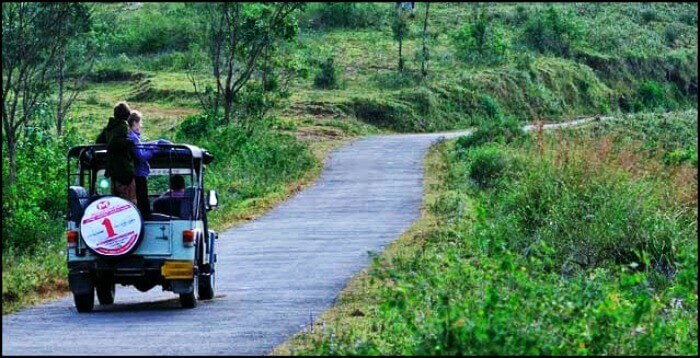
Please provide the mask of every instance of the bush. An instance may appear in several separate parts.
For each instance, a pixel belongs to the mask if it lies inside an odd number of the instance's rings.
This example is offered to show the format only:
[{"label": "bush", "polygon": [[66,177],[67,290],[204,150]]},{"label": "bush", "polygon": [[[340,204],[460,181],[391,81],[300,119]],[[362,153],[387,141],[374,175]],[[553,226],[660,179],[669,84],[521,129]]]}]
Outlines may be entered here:
[{"label": "bush", "polygon": [[565,19],[574,17],[568,15],[564,16],[560,15],[558,11],[550,7],[545,13],[541,13],[531,17],[526,24],[523,32],[525,44],[536,51],[545,54],[551,54],[556,56],[567,57],[572,54],[572,48],[580,43],[583,39],[583,35],[579,25],[571,21]]},{"label": "bush", "polygon": [[415,121],[415,117],[411,108],[405,104],[389,100],[383,100],[375,98],[355,97],[349,104],[350,109],[357,118],[370,124],[383,128],[388,128],[400,131],[417,131],[424,130]]},{"label": "bush", "polygon": [[477,129],[473,134],[459,137],[456,142],[455,147],[458,151],[463,151],[490,142],[495,142],[508,143],[519,137],[526,135],[520,124],[512,117],[504,118],[506,119],[487,122],[485,125]]},{"label": "bush", "polygon": [[640,15],[644,23],[648,23],[654,21],[659,21],[659,17],[658,13],[656,9],[646,9],[642,11],[641,11]]},{"label": "bush", "polygon": [[337,88],[338,86],[337,71],[334,65],[334,60],[332,57],[326,59],[326,61],[319,64],[320,70],[314,79],[314,85],[319,88],[326,89],[330,89]]},{"label": "bush", "polygon": [[[64,215],[67,206],[66,197],[66,165],[65,156],[69,148],[78,141],[75,132],[71,129],[67,130],[64,136],[57,140],[49,133],[35,127],[27,136],[21,138],[17,146],[17,165],[16,182],[11,186],[7,185],[9,172],[4,171],[8,165],[3,165],[3,213],[2,244],[3,254],[9,250],[19,255],[35,252],[38,247],[45,246],[58,241],[62,238],[61,234],[65,228]],[[5,151],[3,149],[3,161],[6,162]]]},{"label": "bush", "polygon": [[453,46],[455,47],[457,56],[466,62],[478,64],[494,64],[499,63],[505,59],[508,44],[502,30],[489,24],[483,11],[473,22],[465,24],[451,35]]},{"label": "bush", "polygon": [[638,90],[638,95],[642,105],[645,107],[643,108],[655,109],[662,106],[666,103],[664,90],[662,86],[658,83],[654,81],[647,81],[642,84]]},{"label": "bush", "polygon": [[381,23],[383,19],[383,14],[378,5],[373,3],[332,2],[330,3],[317,3],[310,6],[305,14],[307,19],[301,23],[306,23],[308,27],[315,29],[335,28],[358,29],[370,27],[378,27]]},{"label": "bush", "polygon": [[213,114],[200,113],[188,116],[178,125],[177,136],[184,139],[197,139],[206,137],[215,127],[218,117]]},{"label": "bush", "polygon": [[469,177],[473,182],[482,187],[490,187],[494,185],[494,181],[500,177],[504,172],[506,168],[506,163],[503,156],[496,147],[487,147],[485,148],[478,148],[470,150],[468,157],[469,163]]},{"label": "bush", "polygon": [[139,10],[126,12],[130,15],[118,18],[116,25],[117,29],[110,41],[110,49],[113,54],[125,53],[130,54],[153,54],[174,51],[186,51],[191,43],[195,43],[202,32],[201,25],[204,21],[199,21],[197,13],[185,4],[152,4]]}]

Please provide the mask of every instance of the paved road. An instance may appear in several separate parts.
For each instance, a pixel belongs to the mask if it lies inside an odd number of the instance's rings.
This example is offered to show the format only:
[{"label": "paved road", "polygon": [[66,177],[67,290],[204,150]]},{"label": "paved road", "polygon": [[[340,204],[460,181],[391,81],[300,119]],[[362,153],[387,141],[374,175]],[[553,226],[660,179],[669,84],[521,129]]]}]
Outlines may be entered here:
[{"label": "paved road", "polygon": [[466,131],[440,134],[392,135],[362,138],[334,151],[327,161],[325,170],[316,183],[256,220],[222,233],[218,241],[217,290],[215,300],[203,301],[193,310],[181,309],[176,294],[163,292],[157,287],[144,294],[131,287],[118,287],[114,306],[96,306],[94,313],[76,314],[71,296],[4,316],[2,324],[2,355],[264,355],[297,332],[330,306],[348,280],[370,262],[369,251],[379,252],[412,224],[419,217],[422,198],[422,159],[429,145],[440,137],[454,137]]}]

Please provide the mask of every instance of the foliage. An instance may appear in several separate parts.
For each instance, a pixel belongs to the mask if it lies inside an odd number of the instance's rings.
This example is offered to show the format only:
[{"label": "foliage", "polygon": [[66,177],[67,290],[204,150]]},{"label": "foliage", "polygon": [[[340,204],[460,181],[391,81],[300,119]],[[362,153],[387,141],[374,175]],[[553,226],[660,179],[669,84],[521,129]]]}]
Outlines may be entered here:
[{"label": "foliage", "polygon": [[[437,222],[417,230],[391,249],[391,254],[375,258],[363,282],[353,283],[358,291],[342,297],[340,311],[293,341],[291,352],[296,355],[607,355],[697,354],[697,167],[671,172],[660,162],[664,153],[651,153],[648,161],[634,161],[634,155],[645,153],[639,149],[653,146],[658,139],[685,132],[697,142],[696,110],[667,118],[674,126],[664,126],[660,116],[641,115],[579,129],[567,129],[518,141],[470,148],[465,154],[457,145],[443,144],[438,147],[439,161],[434,205],[427,205]],[[468,184],[476,158],[506,159],[500,177],[487,188]],[[642,145],[632,150],[621,133],[632,133],[632,138],[642,138]]]},{"label": "foliage", "polygon": [[497,118],[497,120],[491,121],[481,126],[472,134],[459,137],[456,141],[455,148],[458,151],[465,151],[471,148],[490,142],[509,143],[519,137],[523,137],[525,133],[517,120],[510,117],[505,118]]},{"label": "foliage", "polygon": [[451,34],[453,44],[457,55],[466,62],[478,64],[497,64],[505,60],[508,44],[504,37],[503,31],[489,23],[486,17],[485,13],[481,12],[471,23],[465,23],[456,31]]},{"label": "foliage", "polygon": [[337,70],[334,65],[334,60],[331,56],[323,62],[319,64],[320,70],[314,79],[314,85],[319,88],[326,89],[332,89],[338,87]]},{"label": "foliage", "polygon": [[[248,123],[244,126],[233,126],[217,127],[216,125],[220,120],[209,114],[201,114],[190,117],[179,126],[176,138],[208,149],[216,158],[210,167],[205,185],[210,188],[216,188],[220,198],[220,210],[211,213],[211,220],[217,225],[230,220],[231,216],[245,210],[255,201],[275,193],[284,193],[285,186],[300,179],[318,164],[306,145],[299,142],[291,135],[277,133],[268,128],[274,121],[260,121]],[[192,135],[204,129],[206,135]]]},{"label": "foliage", "polygon": [[[4,254],[11,252],[19,255],[30,254],[40,247],[53,243],[62,238],[64,213],[66,206],[66,168],[65,156],[69,147],[78,141],[78,134],[72,130],[57,140],[52,137],[48,129],[37,127],[27,128],[26,134],[18,143],[17,159],[18,169],[16,182],[11,185],[7,179],[9,172],[3,165],[3,211],[2,248]],[[3,161],[5,161],[7,152],[3,149]]]},{"label": "foliage", "polygon": [[470,151],[468,156],[469,158],[469,164],[468,168],[469,174],[469,178],[476,184],[482,187],[489,187],[493,186],[495,181],[503,175],[506,168],[506,162],[503,156],[496,148],[490,147],[483,148],[478,148]]},{"label": "foliage", "polygon": [[562,15],[555,8],[551,7],[544,12],[531,17],[526,23],[523,31],[524,41],[531,48],[543,54],[552,54],[556,56],[568,57],[572,52],[572,48],[580,43],[583,39],[583,34],[578,24],[570,20],[572,17],[568,15]]},{"label": "foliage", "polygon": [[[206,23],[206,43],[209,48],[214,78],[216,82],[215,96],[216,100],[212,105],[203,109],[209,112],[218,112],[220,104],[224,111],[224,122],[228,124],[233,116],[234,104],[238,100],[236,96],[260,67],[260,58],[269,48],[293,38],[298,30],[296,14],[303,7],[303,3],[209,3],[196,5],[205,17],[203,21]],[[195,86],[197,82],[192,77],[192,81]],[[200,102],[209,105],[204,100]]]},{"label": "foliage", "polygon": [[639,88],[638,93],[642,105],[647,108],[654,109],[658,107],[663,105],[665,101],[664,98],[665,96],[664,91],[660,84],[654,81],[647,81]]},{"label": "foliage", "polygon": [[[188,49],[190,44],[201,41],[199,37],[203,30],[202,15],[186,4],[180,3],[170,3],[158,8],[143,6],[137,10],[119,9],[132,16],[124,16],[114,20],[112,25],[114,29],[110,40],[110,51],[113,55],[126,54],[130,56],[141,54],[155,54],[176,51],[184,51]],[[138,16],[133,16],[133,12],[138,12]]]},{"label": "foliage", "polygon": [[316,30],[336,28],[352,29],[356,29],[378,27],[382,22],[384,12],[379,9],[379,4],[371,3],[333,2],[327,3],[314,3],[306,13],[306,17],[303,21],[304,25]]},{"label": "foliage", "polygon": [[[12,183],[16,180],[18,132],[25,126],[29,124],[36,114],[40,103],[47,102],[52,93],[52,87],[58,78],[59,88],[62,89],[66,58],[70,53],[67,49],[68,44],[77,38],[84,36],[90,26],[90,14],[85,5],[76,3],[3,3],[3,51],[2,66],[3,84],[2,107],[3,139],[6,145],[10,167],[8,180]],[[61,129],[60,125],[68,106],[60,104],[56,118],[60,118],[57,128],[59,134]],[[62,93],[59,89],[59,99]]]}]

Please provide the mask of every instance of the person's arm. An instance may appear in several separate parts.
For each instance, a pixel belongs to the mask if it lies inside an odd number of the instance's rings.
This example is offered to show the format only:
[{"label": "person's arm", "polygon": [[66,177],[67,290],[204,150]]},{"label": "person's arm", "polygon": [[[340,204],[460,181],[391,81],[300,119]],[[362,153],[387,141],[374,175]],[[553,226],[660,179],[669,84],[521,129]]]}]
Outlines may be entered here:
[{"label": "person's arm", "polygon": [[138,158],[141,162],[149,160],[151,156],[148,149],[141,143],[139,137],[130,131],[127,137],[129,141],[133,143],[133,152],[136,158]]},{"label": "person's arm", "polygon": [[170,141],[165,139],[159,139],[157,140],[156,140],[144,143],[148,152],[148,159],[149,159],[154,155],[157,153],[166,153],[171,149],[167,148],[160,148],[159,145],[171,145],[174,143]]}]

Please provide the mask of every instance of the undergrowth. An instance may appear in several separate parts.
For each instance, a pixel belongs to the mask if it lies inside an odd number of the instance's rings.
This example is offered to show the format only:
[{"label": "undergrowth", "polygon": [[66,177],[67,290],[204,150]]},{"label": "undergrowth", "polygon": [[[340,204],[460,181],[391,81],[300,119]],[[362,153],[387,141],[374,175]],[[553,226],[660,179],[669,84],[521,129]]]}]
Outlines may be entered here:
[{"label": "undergrowth", "polygon": [[[439,184],[431,186],[435,199],[426,203],[428,212],[423,221],[436,223],[401,240],[388,253],[376,258],[364,277],[351,285],[356,291],[344,293],[339,305],[309,332],[295,337],[282,352],[298,355],[521,355],[697,355],[697,162],[667,163],[666,153],[697,145],[697,111],[667,115],[637,115],[594,124],[587,127],[521,136],[511,141],[495,135],[493,141],[466,146],[464,138],[441,145],[431,154],[439,157]],[[483,177],[484,166],[499,169]],[[677,136],[680,141],[666,141]]]}]

